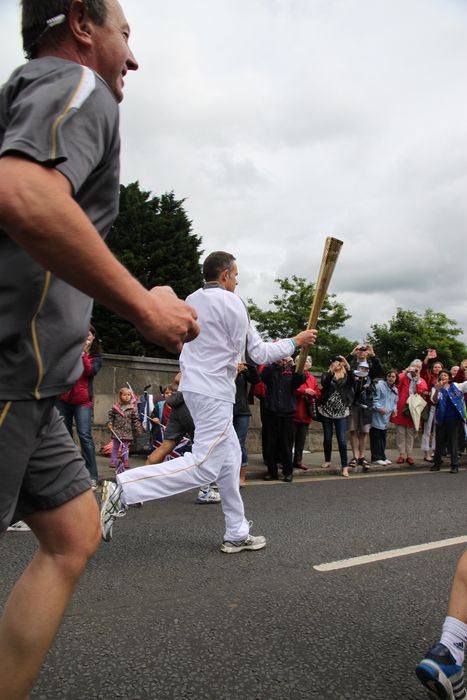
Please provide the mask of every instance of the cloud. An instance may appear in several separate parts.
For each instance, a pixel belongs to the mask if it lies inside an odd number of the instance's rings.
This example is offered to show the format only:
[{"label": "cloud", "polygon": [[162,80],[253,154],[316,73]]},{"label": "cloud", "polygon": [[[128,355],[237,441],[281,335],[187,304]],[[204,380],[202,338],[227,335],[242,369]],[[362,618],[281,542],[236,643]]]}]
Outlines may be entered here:
[{"label": "cloud", "polygon": [[[273,279],[298,274],[315,281],[326,234],[345,242],[330,288],[353,316],[343,331],[351,338],[364,337],[371,324],[388,321],[398,306],[422,312],[428,307],[445,312],[467,330],[467,313],[462,265],[467,258],[466,215],[467,144],[466,41],[467,6],[458,0],[309,0],[237,0],[233,2],[176,0],[155,5],[140,0],[122,1],[132,26],[132,42],[141,70],[127,77],[122,108],[122,182],[138,179],[143,187],[157,194],[172,190],[178,198],[186,198],[185,207],[206,252],[215,249],[230,249],[238,258],[240,273],[239,293],[264,307],[277,290]],[[4,80],[20,59],[16,0],[5,0],[0,11],[5,40],[0,75]]]}]

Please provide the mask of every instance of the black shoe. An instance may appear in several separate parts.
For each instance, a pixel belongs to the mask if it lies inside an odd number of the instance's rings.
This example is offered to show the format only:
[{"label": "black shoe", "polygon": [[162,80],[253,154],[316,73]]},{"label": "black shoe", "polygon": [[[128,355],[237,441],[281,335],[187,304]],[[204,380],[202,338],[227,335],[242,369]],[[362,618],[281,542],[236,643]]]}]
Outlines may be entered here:
[{"label": "black shoe", "polygon": [[438,465],[433,465],[430,467],[430,471],[434,472],[435,471],[440,471],[440,466]]},{"label": "black shoe", "polygon": [[268,481],[277,480],[278,478],[277,474],[275,475],[268,473],[267,473],[263,476],[263,480]]},{"label": "black shoe", "polygon": [[457,466],[453,466],[453,468],[452,466],[449,473],[458,473],[459,471],[459,470]]},{"label": "black shoe", "polygon": [[290,483],[293,481],[293,475],[291,474],[287,474],[285,475],[284,476],[284,481]]},{"label": "black shoe", "polygon": [[368,473],[369,471],[369,465],[366,459],[364,458],[360,458],[357,460],[357,464],[362,467],[362,472],[364,473]]}]

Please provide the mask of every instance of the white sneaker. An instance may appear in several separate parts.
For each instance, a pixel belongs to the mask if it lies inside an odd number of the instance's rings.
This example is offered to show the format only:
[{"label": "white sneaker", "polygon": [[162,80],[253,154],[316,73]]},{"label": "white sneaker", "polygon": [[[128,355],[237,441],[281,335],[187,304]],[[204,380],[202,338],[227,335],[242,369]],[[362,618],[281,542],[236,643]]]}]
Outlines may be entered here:
[{"label": "white sneaker", "polygon": [[387,464],[386,460],[377,460],[372,463],[376,465],[385,466]]},{"label": "white sneaker", "polygon": [[207,490],[209,491],[204,491],[200,489],[196,498],[196,502],[200,504],[205,504],[220,503],[221,499],[220,494],[212,489]]},{"label": "white sneaker", "polygon": [[115,519],[120,518],[126,515],[127,509],[126,505],[121,501],[122,488],[114,482],[108,481],[104,481],[102,485],[101,512],[100,516],[101,524],[102,539],[106,542],[110,542],[112,535],[113,523]]},{"label": "white sneaker", "polygon": [[385,460],[385,465],[389,465],[392,464],[392,461],[388,459]]},{"label": "white sneaker", "polygon": [[253,536],[249,534],[245,540],[237,541],[224,541],[220,547],[220,552],[231,553],[235,553],[244,550],[258,550],[264,548],[266,544],[266,538],[263,536]]},{"label": "white sneaker", "polygon": [[13,524],[7,528],[7,531],[20,532],[32,531],[31,530],[31,529],[24,521],[20,520]]}]

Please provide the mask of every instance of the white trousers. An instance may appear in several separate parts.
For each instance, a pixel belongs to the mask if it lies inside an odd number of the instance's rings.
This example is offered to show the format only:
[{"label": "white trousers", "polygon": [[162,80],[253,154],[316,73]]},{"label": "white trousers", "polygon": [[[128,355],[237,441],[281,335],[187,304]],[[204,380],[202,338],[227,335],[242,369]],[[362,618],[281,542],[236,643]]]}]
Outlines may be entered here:
[{"label": "white trousers", "polygon": [[435,429],[434,421],[436,408],[433,404],[430,408],[428,419],[425,423],[421,443],[421,448],[425,451],[430,451],[430,439],[431,441],[431,450],[434,451],[436,446]]},{"label": "white trousers", "polygon": [[192,392],[183,392],[185,402],[192,416],[195,426],[194,440],[191,453],[187,452],[182,457],[158,464],[144,466],[126,471],[116,477],[123,490],[123,502],[128,505],[171,496],[213,482],[218,484],[225,521],[225,540],[241,540],[246,538],[249,532],[249,524],[244,515],[244,507],[239,488],[239,475],[241,463],[241,449],[232,422],[233,407],[232,403],[211,398]]}]

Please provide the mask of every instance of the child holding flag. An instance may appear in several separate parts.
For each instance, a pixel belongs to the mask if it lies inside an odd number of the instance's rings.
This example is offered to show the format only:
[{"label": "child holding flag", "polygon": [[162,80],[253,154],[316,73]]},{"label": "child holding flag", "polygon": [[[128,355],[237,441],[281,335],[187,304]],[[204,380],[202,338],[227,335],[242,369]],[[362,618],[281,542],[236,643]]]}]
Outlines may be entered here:
[{"label": "child holding flag", "polygon": [[142,434],[142,428],[134,402],[131,389],[124,387],[119,390],[117,402],[113,404],[109,414],[108,428],[112,435],[112,450],[109,467],[114,468],[117,466],[118,455],[120,449],[120,457],[122,464],[125,469],[128,467],[128,458],[130,445],[134,437]]}]

